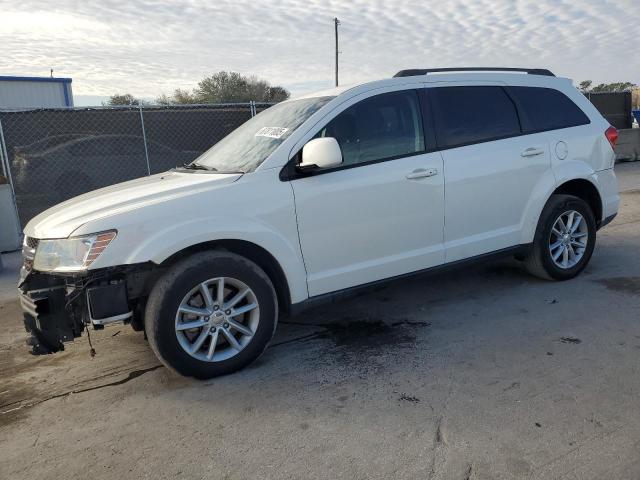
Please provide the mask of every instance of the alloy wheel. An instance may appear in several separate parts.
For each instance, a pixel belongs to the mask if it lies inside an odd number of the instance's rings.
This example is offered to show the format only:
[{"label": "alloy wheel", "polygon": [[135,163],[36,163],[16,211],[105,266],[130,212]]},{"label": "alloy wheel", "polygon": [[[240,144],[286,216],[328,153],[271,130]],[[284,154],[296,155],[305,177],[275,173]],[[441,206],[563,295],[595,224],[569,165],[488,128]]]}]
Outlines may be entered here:
[{"label": "alloy wheel", "polygon": [[556,219],[551,230],[549,241],[549,252],[554,263],[558,267],[562,269],[570,269],[579,263],[583,257],[587,248],[589,237],[587,222],[581,214],[574,210],[570,210],[563,213]]},{"label": "alloy wheel", "polygon": [[205,281],[196,286],[183,297],[175,317],[175,330],[178,341],[184,351],[192,357],[201,361],[216,362],[234,357],[250,343],[257,330],[260,318],[259,305],[255,293],[242,281],[228,277],[217,277]]}]

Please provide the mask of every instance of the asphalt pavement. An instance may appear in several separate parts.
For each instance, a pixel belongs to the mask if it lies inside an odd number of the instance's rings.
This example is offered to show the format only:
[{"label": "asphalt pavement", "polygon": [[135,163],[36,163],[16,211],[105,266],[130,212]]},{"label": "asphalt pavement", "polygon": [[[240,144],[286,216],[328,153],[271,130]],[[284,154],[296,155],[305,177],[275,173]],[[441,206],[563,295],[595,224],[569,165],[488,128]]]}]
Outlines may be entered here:
[{"label": "asphalt pavement", "polygon": [[312,479],[623,479],[640,478],[640,216],[640,162],[617,166],[623,190],[621,212],[612,224],[600,231],[593,259],[582,276],[567,282],[546,282],[527,275],[516,261],[507,260],[439,275],[398,281],[348,300],[317,308],[280,324],[272,345],[254,365],[233,375],[204,382],[176,377],[159,365],[141,334],[125,326],[113,326],[91,335],[97,355],[91,358],[86,335],[55,356],[35,357],[28,355],[16,300],[0,299],[0,465],[0,477],[15,479],[57,478]]}]

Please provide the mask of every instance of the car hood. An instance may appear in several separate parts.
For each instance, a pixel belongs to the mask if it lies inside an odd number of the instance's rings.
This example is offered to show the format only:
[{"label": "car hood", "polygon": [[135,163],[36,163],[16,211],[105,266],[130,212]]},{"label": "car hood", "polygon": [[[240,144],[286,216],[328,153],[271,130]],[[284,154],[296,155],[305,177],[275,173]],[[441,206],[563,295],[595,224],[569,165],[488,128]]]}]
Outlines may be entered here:
[{"label": "car hood", "polygon": [[118,214],[176,198],[191,195],[232,183],[242,176],[242,174],[220,174],[205,172],[187,172],[171,171],[114,185],[84,194],[61,203],[39,214],[28,223],[24,230],[25,235],[36,238],[66,238],[81,226],[90,221]]}]

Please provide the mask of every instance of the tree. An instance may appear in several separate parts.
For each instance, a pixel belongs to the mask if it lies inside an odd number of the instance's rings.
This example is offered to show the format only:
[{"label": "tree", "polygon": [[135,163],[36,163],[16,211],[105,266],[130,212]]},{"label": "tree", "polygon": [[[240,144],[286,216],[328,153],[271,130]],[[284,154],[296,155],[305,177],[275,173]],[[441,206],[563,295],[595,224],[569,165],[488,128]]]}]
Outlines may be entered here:
[{"label": "tree", "polygon": [[157,98],[157,102],[163,104],[175,103],[180,104],[207,103],[236,103],[253,101],[260,102],[279,102],[288,99],[290,94],[286,89],[280,86],[272,86],[268,81],[260,79],[255,76],[245,76],[236,72],[221,71],[209,77],[204,78],[192,92],[176,89],[172,96],[162,95]]},{"label": "tree", "polygon": [[592,88],[591,87],[593,82],[590,80],[586,80],[579,83],[579,88],[583,93],[589,92],[593,93],[610,92],[622,92],[629,91],[635,88],[637,86],[631,82],[616,82],[607,84],[603,83],[599,84]]},{"label": "tree", "polygon": [[115,94],[110,97],[108,101],[102,103],[106,106],[132,105],[138,105],[142,102],[131,94],[126,93],[124,94]]},{"label": "tree", "polygon": [[604,84],[600,84],[592,88],[591,92],[597,93],[598,92],[622,92],[629,91],[636,87],[635,83],[629,82],[614,82],[616,83]]},{"label": "tree", "polygon": [[588,92],[593,82],[590,80],[585,80],[581,82],[580,81],[579,87],[580,91],[584,92]]},{"label": "tree", "polygon": [[156,103],[160,105],[169,105],[173,103],[172,98],[166,95],[167,94],[162,94],[156,98],[155,103]]},{"label": "tree", "polygon": [[279,102],[285,100],[289,98],[290,94],[287,90],[280,86],[272,86],[274,87],[269,87],[268,92],[268,97],[266,101],[271,102]]},{"label": "tree", "polygon": [[186,104],[190,104],[199,103],[198,99],[187,91],[186,90],[176,89],[173,96],[169,97],[170,103]]}]

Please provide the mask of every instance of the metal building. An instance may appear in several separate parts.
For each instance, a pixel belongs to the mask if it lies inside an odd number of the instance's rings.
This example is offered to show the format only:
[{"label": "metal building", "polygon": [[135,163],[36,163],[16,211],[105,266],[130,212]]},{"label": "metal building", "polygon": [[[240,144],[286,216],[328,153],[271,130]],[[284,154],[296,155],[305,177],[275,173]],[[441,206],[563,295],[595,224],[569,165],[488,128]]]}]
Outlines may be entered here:
[{"label": "metal building", "polygon": [[[70,78],[37,77],[0,76],[0,110],[9,109],[73,107],[73,99]],[[20,248],[21,239],[20,230],[15,199],[11,187],[13,186],[9,168],[8,152],[4,143],[5,140],[0,123],[0,195],[0,251],[10,251]]]},{"label": "metal building", "polygon": [[73,107],[73,98],[71,84],[73,79],[69,78],[43,77],[0,76],[0,109],[27,108],[38,108]]}]

